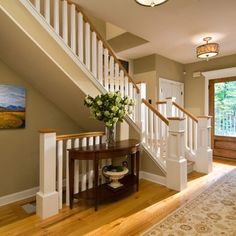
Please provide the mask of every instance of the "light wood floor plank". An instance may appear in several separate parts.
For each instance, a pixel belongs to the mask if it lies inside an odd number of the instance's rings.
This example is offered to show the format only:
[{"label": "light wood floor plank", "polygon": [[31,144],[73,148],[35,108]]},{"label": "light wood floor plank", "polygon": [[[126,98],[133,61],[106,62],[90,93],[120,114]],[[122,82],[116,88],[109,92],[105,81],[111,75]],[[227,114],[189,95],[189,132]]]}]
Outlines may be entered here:
[{"label": "light wood floor plank", "polygon": [[236,162],[226,162],[221,160],[214,163],[214,171],[208,175],[204,175],[194,172],[189,175],[188,188],[180,193],[170,190],[163,186],[144,180],[140,180],[140,191],[131,194],[117,201],[99,205],[97,213],[92,206],[88,206],[82,202],[78,203],[71,211],[68,207],[64,207],[59,214],[46,220],[42,220],[35,215],[28,216],[19,209],[22,202],[11,204],[0,208],[0,224],[6,224],[0,228],[0,235],[7,236],[27,236],[35,235],[39,236],[56,235],[64,236],[71,235],[117,235],[137,235],[144,230],[160,220],[187,201],[192,199],[203,191],[224,175],[236,167]]}]

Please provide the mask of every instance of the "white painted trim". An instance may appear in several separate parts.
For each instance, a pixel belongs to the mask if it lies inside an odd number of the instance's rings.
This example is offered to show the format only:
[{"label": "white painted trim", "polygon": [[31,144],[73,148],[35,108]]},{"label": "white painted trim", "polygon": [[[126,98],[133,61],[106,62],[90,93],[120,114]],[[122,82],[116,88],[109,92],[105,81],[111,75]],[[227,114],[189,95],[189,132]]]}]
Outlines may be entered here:
[{"label": "white painted trim", "polygon": [[155,183],[159,183],[158,184],[166,186],[166,177],[157,175],[147,172],[143,171],[140,171],[139,176],[140,174],[140,179],[144,179]]},{"label": "white painted trim", "polygon": [[184,85],[184,83],[182,82],[177,81],[173,80],[166,79],[162,78],[159,78],[159,83],[162,82],[167,82],[179,85]]},{"label": "white painted trim", "polygon": [[204,110],[205,115],[209,115],[209,88],[208,90],[209,84],[209,80],[220,78],[224,78],[236,76],[236,67],[231,67],[233,68],[227,68],[216,70],[202,72],[202,73],[205,78],[205,96],[204,101],[205,99]]},{"label": "white painted trim", "polygon": [[11,203],[15,202],[32,197],[34,197],[39,190],[39,187],[36,187],[29,189],[19,192],[3,196],[4,197],[0,197],[0,206],[6,205]]}]

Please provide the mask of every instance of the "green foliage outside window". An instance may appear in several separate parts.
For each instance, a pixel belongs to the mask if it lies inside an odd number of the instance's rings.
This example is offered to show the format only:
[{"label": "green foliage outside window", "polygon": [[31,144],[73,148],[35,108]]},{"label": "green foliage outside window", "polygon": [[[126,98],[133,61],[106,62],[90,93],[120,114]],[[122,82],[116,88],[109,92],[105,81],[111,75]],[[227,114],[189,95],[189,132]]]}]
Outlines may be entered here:
[{"label": "green foliage outside window", "polygon": [[226,82],[216,83],[215,86],[215,135],[230,136],[236,136],[236,81],[229,81],[231,82]]}]

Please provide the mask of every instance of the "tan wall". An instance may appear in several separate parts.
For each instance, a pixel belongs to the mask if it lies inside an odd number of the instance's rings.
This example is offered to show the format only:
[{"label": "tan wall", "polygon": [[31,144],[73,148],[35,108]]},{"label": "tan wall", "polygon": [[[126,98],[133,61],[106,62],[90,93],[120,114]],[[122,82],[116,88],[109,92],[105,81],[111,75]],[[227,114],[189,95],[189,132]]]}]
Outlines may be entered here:
[{"label": "tan wall", "polygon": [[0,62],[0,84],[8,84],[25,87],[27,96],[26,101],[26,129],[16,129],[0,130],[0,187],[0,196],[2,196],[32,188],[38,186],[39,164],[39,137],[38,130],[41,128],[55,128],[61,133],[70,133],[79,132],[80,128],[64,113],[61,111],[54,105],[45,98],[14,72],[1,61]]},{"label": "tan wall", "polygon": [[185,107],[191,112],[196,115],[203,115],[204,113],[204,102],[205,82],[204,77],[192,78],[193,72],[197,72],[199,71],[201,72],[214,70],[226,68],[235,67],[236,65],[236,55],[230,55],[232,56],[228,56],[212,59],[208,61],[201,61],[196,63],[186,64],[185,67],[186,74],[185,79]]},{"label": "tan wall", "polygon": [[152,71],[136,74],[134,75],[134,79],[136,83],[146,83],[146,95],[147,100],[150,99],[154,102],[157,98],[157,82],[156,71]]},{"label": "tan wall", "polygon": [[140,58],[134,60],[134,74],[144,73],[145,72],[154,71],[156,69],[155,60],[155,54],[154,54]]},{"label": "tan wall", "polygon": [[106,22],[102,20],[92,16],[87,12],[85,12],[86,15],[90,20],[95,27],[96,29],[100,34],[103,38],[105,41],[106,37]]},{"label": "tan wall", "polygon": [[184,82],[184,73],[183,75],[184,69],[184,65],[175,61],[169,59],[160,55],[156,54],[155,57],[155,62],[157,74],[158,77],[161,78],[177,81],[182,82]]}]

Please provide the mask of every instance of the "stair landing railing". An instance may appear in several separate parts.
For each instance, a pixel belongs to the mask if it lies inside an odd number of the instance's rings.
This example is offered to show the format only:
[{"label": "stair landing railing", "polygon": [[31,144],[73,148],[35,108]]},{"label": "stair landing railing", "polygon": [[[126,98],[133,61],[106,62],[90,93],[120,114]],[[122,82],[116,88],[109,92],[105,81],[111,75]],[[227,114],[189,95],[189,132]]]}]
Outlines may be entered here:
[{"label": "stair landing railing", "polygon": [[195,157],[196,157],[197,145],[197,128],[198,120],[195,116],[179,105],[175,102],[175,98],[170,97],[172,98],[166,98],[166,100],[164,101],[160,101],[156,102],[157,106],[157,108],[164,117],[181,117],[186,118],[185,121],[186,130],[185,137],[185,151],[188,159],[192,161],[194,161]]},{"label": "stair landing railing", "polygon": [[211,137],[211,116],[199,116],[197,117],[192,114],[182,107],[175,102],[175,98],[166,98],[166,101],[160,101],[156,102],[158,111],[165,117],[176,117],[185,118],[185,157],[189,160],[194,162],[194,170],[204,173],[208,173],[212,171],[212,160]]}]

